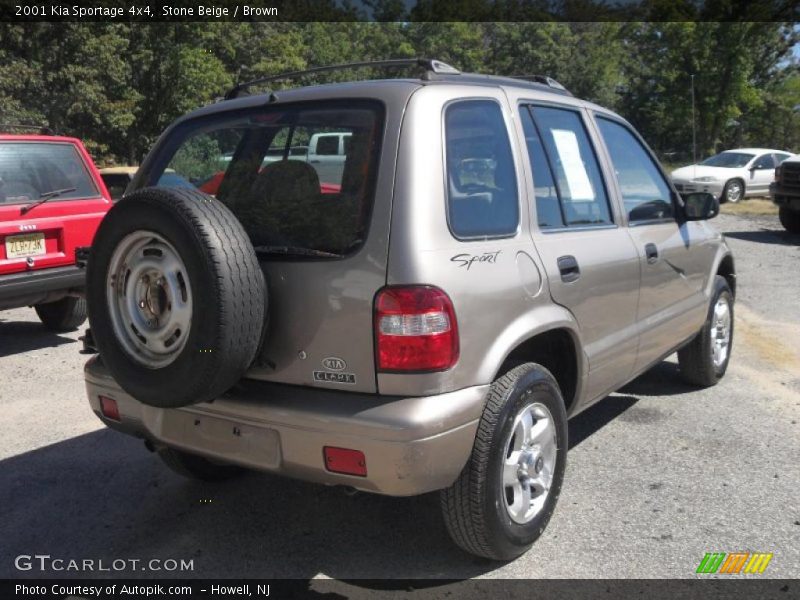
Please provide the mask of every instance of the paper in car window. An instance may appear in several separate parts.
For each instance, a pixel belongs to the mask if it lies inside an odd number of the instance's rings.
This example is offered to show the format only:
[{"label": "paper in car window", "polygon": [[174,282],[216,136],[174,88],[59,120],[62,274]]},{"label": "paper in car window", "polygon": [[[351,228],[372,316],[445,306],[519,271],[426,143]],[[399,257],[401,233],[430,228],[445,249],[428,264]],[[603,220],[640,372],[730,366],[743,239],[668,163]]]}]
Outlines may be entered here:
[{"label": "paper in car window", "polygon": [[595,200],[595,194],[581,157],[578,141],[574,131],[568,130],[553,129],[552,134],[564,172],[569,190],[569,200],[576,202],[590,202]]}]

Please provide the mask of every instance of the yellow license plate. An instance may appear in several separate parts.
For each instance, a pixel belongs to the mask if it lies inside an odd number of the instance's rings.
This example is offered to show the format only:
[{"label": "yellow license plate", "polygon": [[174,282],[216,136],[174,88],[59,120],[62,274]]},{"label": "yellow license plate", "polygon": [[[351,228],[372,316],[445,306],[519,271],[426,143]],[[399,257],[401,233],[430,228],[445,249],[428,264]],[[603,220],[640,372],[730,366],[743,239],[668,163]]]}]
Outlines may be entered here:
[{"label": "yellow license plate", "polygon": [[6,258],[21,258],[46,254],[45,241],[44,233],[33,233],[6,237],[5,241],[6,253]]}]

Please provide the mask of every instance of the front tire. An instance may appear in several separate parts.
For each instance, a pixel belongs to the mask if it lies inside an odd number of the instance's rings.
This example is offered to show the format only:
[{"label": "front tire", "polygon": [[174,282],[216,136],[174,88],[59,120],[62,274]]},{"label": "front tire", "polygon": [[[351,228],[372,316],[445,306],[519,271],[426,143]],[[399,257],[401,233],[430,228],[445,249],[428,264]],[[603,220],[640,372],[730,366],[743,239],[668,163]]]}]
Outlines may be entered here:
[{"label": "front tire", "polygon": [[68,296],[57,301],[53,302],[35,305],[35,311],[45,327],[51,331],[60,332],[66,332],[73,331],[79,327],[87,318],[86,300],[82,298]]},{"label": "front tire", "polygon": [[495,560],[511,560],[527,551],[544,530],[554,511],[561,488],[565,471],[568,433],[565,405],[558,385],[550,372],[539,364],[527,363],[514,368],[493,383],[479,425],[470,459],[456,482],[440,493],[440,502],[448,532],[456,544],[469,553]]},{"label": "front tire", "polygon": [[734,304],[733,293],[724,277],[717,275],[714,282],[714,289],[707,319],[701,330],[691,342],[678,351],[678,358],[681,375],[690,384],[702,387],[709,387],[717,384],[724,375],[728,367],[733,341],[734,319]]},{"label": "front tire", "polygon": [[722,203],[728,202],[733,203],[737,203],[744,198],[745,192],[745,188],[743,182],[738,179],[734,179],[727,182],[724,187],[720,201]]},{"label": "front tire", "polygon": [[785,207],[779,207],[779,218],[781,223],[786,230],[791,233],[800,233],[800,211],[791,210]]}]

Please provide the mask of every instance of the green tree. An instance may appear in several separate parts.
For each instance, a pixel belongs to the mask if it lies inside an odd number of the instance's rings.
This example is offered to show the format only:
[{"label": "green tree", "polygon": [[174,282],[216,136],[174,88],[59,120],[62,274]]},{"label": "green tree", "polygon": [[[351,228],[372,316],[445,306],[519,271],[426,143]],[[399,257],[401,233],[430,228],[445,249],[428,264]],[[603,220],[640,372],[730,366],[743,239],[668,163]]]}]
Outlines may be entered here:
[{"label": "green tree", "polygon": [[233,76],[226,69],[222,60],[216,56],[212,44],[215,40],[214,31],[201,23],[155,24],[129,23],[131,76],[130,87],[131,91],[140,95],[135,111],[135,117],[124,154],[129,162],[138,163],[158,136],[174,119],[219,97],[233,84]]},{"label": "green tree", "polygon": [[[796,40],[792,29],[778,23],[742,23],[685,22],[681,23],[630,23],[622,34],[626,50],[625,75],[620,104],[625,115],[638,127],[645,137],[661,153],[685,159],[691,156],[692,124],[691,87],[694,74],[695,105],[698,155],[703,156],[725,148],[744,138],[741,131],[742,123],[764,109],[770,81],[777,81],[785,75],[785,62]],[[763,141],[748,136],[751,142],[763,145]]]},{"label": "green tree", "polygon": [[0,30],[0,95],[4,100],[0,109],[0,121],[18,121],[43,123],[59,131],[82,137],[91,151],[102,154],[108,152],[117,136],[123,136],[133,122],[133,110],[138,97],[127,88],[130,66],[124,59],[127,49],[124,26],[116,24],[86,24],[70,23],[30,23],[6,25]]},{"label": "green tree", "polygon": [[616,23],[496,23],[487,25],[488,52],[489,70],[494,73],[509,75],[546,75],[554,78],[576,95],[614,108],[618,100],[616,90],[622,84],[621,62],[624,48],[620,36],[621,26]]}]

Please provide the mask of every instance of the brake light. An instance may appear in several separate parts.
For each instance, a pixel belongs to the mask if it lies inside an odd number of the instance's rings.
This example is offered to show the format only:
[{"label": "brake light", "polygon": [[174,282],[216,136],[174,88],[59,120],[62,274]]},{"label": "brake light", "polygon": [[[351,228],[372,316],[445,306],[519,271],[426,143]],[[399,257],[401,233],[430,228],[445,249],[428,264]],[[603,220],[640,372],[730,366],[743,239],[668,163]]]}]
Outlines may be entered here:
[{"label": "brake light", "polygon": [[445,292],[432,286],[409,286],[405,287],[388,287],[378,293],[375,302],[376,359],[378,370],[386,372],[429,372],[449,369],[457,362],[459,354],[459,343],[457,323],[452,302]]},{"label": "brake light", "polygon": [[103,396],[99,396],[102,414],[109,419],[120,422],[121,420],[118,405],[116,401],[110,398]]}]

